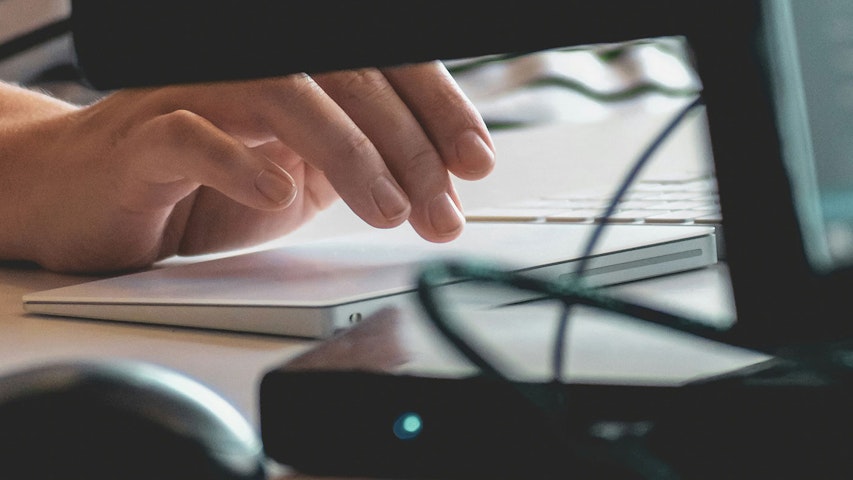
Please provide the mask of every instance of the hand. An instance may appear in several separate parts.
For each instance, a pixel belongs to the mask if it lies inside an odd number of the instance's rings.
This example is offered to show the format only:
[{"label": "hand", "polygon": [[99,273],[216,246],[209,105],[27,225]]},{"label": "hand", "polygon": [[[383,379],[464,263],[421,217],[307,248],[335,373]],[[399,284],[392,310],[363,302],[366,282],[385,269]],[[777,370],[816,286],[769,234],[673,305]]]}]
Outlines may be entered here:
[{"label": "hand", "polygon": [[9,192],[12,207],[0,207],[0,218],[10,219],[16,239],[0,241],[2,257],[33,260],[50,269],[65,271],[99,271],[138,268],[173,254],[197,254],[248,246],[275,238],[298,227],[340,196],[357,215],[375,227],[388,228],[408,220],[419,234],[430,241],[446,241],[456,237],[463,227],[460,204],[448,172],[468,180],[484,177],[493,168],[493,147],[483,121],[439,62],[407,66],[246,81],[120,91],[91,106],[78,109],[47,102],[15,128],[0,128],[0,154],[11,159],[0,162],[0,191]]}]

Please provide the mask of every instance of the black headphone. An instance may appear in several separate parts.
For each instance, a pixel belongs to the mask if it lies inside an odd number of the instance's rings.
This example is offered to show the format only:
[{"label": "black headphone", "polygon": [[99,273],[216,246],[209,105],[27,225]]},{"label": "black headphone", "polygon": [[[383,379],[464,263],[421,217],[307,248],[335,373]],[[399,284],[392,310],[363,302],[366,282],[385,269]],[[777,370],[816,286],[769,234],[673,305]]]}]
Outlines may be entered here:
[{"label": "black headphone", "polygon": [[25,368],[0,377],[0,477],[17,480],[32,479],[76,478],[92,480],[120,478],[135,480],[161,479],[172,480],[261,480],[266,478],[264,449],[255,428],[223,397],[198,381],[168,368],[143,362],[111,359],[68,361]]}]

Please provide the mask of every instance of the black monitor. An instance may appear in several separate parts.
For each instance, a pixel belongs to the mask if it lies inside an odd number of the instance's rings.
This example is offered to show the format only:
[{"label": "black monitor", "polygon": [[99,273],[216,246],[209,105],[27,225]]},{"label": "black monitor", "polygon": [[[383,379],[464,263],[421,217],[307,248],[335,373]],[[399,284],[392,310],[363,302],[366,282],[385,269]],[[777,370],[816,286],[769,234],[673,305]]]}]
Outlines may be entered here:
[{"label": "black monitor", "polygon": [[703,84],[723,212],[727,250],[738,313],[737,334],[757,345],[773,347],[830,341],[850,336],[853,323],[846,320],[853,263],[851,229],[853,172],[850,127],[853,116],[853,104],[850,99],[853,77],[843,64],[853,53],[853,6],[843,1],[800,2],[795,0],[761,0],[736,4],[728,17],[717,19],[715,31],[689,37]]},{"label": "black monitor", "polygon": [[131,86],[222,79],[262,77],[300,72],[313,72],[474,56],[496,53],[526,52],[571,45],[629,40],[682,31],[682,20],[693,8],[673,0],[584,2],[578,1],[487,1],[399,0],[332,1],[242,0],[211,1],[197,0],[134,0],[118,2],[107,0],[72,0],[72,21],[74,38],[79,64],[91,84],[102,89]]}]

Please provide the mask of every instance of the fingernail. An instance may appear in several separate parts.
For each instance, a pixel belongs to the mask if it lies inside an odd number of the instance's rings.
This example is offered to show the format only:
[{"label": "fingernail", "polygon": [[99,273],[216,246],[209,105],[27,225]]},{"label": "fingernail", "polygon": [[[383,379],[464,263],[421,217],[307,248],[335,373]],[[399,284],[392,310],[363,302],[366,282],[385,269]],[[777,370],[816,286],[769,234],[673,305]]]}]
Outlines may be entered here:
[{"label": "fingernail", "polygon": [[391,180],[383,176],[379,176],[374,182],[371,189],[372,196],[376,204],[383,215],[387,220],[397,220],[406,215],[410,208],[409,202],[405,195]]},{"label": "fingernail", "polygon": [[457,232],[463,227],[465,222],[464,217],[451,198],[448,193],[443,193],[432,200],[429,206],[429,220],[434,230],[441,235],[449,235]]},{"label": "fingernail", "polygon": [[282,169],[264,169],[258,175],[255,180],[255,187],[259,191],[272,202],[280,206],[288,206],[296,198],[297,190],[294,180]]},{"label": "fingernail", "polygon": [[459,137],[456,144],[456,152],[458,161],[464,171],[470,174],[481,174],[491,170],[494,163],[494,153],[492,150],[478,133],[472,130],[468,130]]}]

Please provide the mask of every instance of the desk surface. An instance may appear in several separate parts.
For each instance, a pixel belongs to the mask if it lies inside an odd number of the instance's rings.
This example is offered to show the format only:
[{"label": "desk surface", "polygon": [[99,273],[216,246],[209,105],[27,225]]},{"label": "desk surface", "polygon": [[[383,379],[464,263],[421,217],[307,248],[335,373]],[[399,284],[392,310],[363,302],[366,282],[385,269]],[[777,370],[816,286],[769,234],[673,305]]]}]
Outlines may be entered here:
[{"label": "desk surface", "polygon": [[[130,358],[162,364],[194,377],[211,386],[232,402],[253,421],[257,422],[257,387],[263,372],[309,347],[311,342],[297,339],[92,321],[49,318],[24,314],[20,298],[26,293],[82,282],[90,278],[55,274],[26,265],[0,263],[0,373],[43,363],[78,358]],[[677,104],[657,111],[627,107],[601,121],[586,123],[564,123],[495,133],[498,165],[494,174],[486,180],[474,183],[457,182],[465,206],[475,207],[584,185],[598,170],[583,169],[585,162],[605,162],[618,174],[645,145],[651,136],[670,116]],[[705,313],[731,315],[733,310],[726,269],[719,265],[711,268],[644,282],[626,287],[629,293],[646,298],[658,298],[667,307],[695,309]],[[678,131],[666,144],[651,167],[651,171],[663,171],[677,164],[705,167],[708,160],[701,119],[696,119]],[[284,239],[282,243],[308,241],[312,239],[367,228],[339,203],[303,229]],[[601,348],[614,348],[604,338],[591,341],[590,347],[594,349],[596,340],[602,342]]]}]

